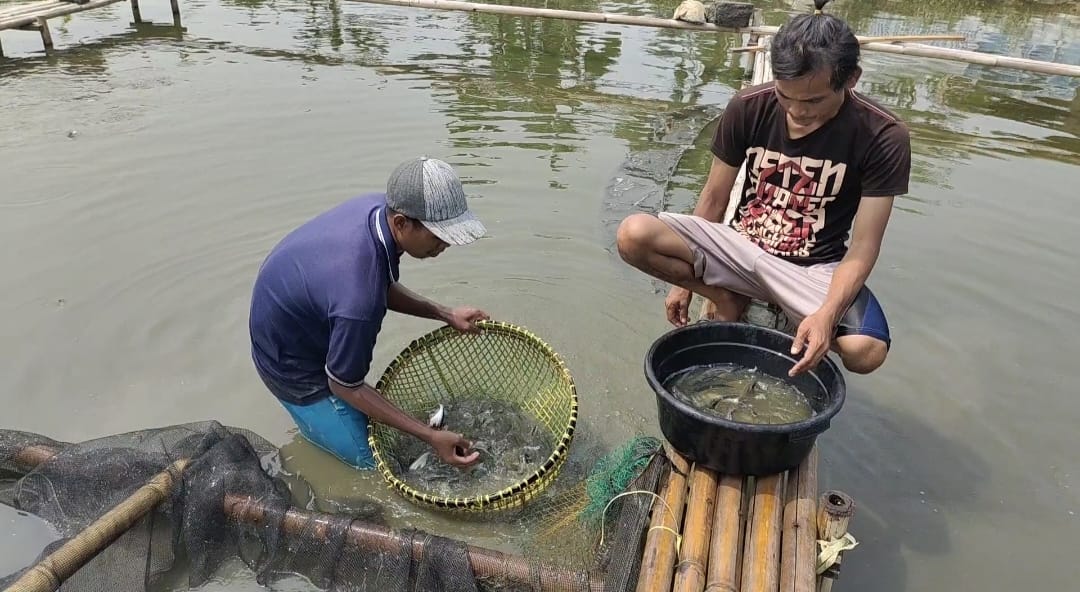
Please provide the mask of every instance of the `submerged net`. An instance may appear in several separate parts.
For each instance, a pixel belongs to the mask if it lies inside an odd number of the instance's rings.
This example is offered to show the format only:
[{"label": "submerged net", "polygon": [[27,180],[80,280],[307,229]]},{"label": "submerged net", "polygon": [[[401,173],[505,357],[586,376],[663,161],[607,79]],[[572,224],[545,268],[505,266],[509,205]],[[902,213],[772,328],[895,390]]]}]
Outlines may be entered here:
[{"label": "submerged net", "polygon": [[[228,563],[239,562],[250,570],[259,584],[270,587],[301,577],[317,589],[341,591],[497,591],[520,590],[621,591],[634,589],[653,494],[618,495],[627,491],[654,491],[668,465],[655,438],[639,437],[599,457],[602,448],[584,449],[567,461],[567,469],[542,496],[506,518],[522,523],[524,556],[509,555],[418,530],[389,528],[376,502],[362,513],[334,514],[311,512],[295,507],[294,501],[310,494],[306,483],[282,471],[278,449],[254,433],[213,422],[201,422],[115,435],[71,445],[26,432],[0,430],[0,502],[43,519],[55,529],[60,538],[40,551],[41,560],[126,499],[160,494],[162,500],[65,582],[61,590],[72,592],[169,590],[166,581],[184,589],[210,583]],[[2,591],[23,575],[26,569],[0,577]],[[564,560],[556,563],[539,561],[553,545]],[[144,485],[154,477],[167,485],[148,492]]]}]

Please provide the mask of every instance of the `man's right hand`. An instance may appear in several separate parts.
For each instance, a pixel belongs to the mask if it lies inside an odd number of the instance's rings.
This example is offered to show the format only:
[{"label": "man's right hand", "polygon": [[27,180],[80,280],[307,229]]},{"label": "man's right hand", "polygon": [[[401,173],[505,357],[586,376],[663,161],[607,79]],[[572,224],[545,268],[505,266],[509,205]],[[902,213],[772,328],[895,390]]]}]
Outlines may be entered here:
[{"label": "man's right hand", "polygon": [[469,454],[464,454],[471,447],[471,443],[460,434],[444,430],[435,430],[431,435],[429,442],[436,454],[446,463],[458,467],[467,467],[476,463],[479,458],[479,451],[473,451]]},{"label": "man's right hand", "polygon": [[668,321],[678,327],[685,326],[689,320],[689,306],[693,295],[692,291],[686,289],[679,286],[673,286],[670,291],[665,301],[666,312]]}]

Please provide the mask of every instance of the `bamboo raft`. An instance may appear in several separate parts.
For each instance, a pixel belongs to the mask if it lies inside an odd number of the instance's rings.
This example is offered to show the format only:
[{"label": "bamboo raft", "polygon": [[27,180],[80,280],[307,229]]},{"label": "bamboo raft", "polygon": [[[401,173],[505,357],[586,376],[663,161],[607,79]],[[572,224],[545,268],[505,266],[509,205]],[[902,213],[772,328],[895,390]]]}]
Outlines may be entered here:
[{"label": "bamboo raft", "polygon": [[[51,51],[54,46],[47,20],[76,13],[105,7],[125,0],[42,0],[37,2],[15,5],[0,9],[0,30],[17,30],[39,32],[45,51]],[[139,0],[129,0],[134,23],[143,23],[139,6]],[[180,25],[179,0],[170,0],[174,24]],[[3,48],[0,44],[0,57],[3,57]]]},{"label": "bamboo raft", "polygon": [[649,525],[636,592],[829,592],[838,575],[843,550],[855,544],[847,531],[854,509],[854,501],[843,492],[832,490],[817,494],[818,449],[816,445],[800,466],[788,472],[756,478],[722,474],[690,464],[677,452],[667,451],[672,464],[668,479],[660,487]]}]

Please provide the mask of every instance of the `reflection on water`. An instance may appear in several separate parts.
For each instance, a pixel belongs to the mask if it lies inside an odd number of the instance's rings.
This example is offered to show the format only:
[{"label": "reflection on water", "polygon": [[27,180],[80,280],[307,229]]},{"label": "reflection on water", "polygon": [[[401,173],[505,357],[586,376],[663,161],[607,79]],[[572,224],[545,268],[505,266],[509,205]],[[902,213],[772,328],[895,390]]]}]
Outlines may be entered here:
[{"label": "reflection on water", "polygon": [[[482,532],[419,511],[393,494],[372,473],[359,476],[301,442],[250,371],[244,327],[251,277],[265,252],[290,227],[362,187],[379,187],[385,168],[415,150],[438,152],[458,167],[493,236],[472,250],[404,266],[409,286],[447,301],[476,303],[539,333],[567,358],[582,395],[583,442],[616,443],[638,430],[656,433],[653,398],[636,370],[651,339],[668,328],[662,317],[663,286],[651,284],[611,254],[614,225],[630,211],[692,210],[711,159],[708,146],[718,112],[747,75],[748,57],[728,51],[747,42],[737,36],[382,6],[338,0],[188,0],[182,3],[184,28],[173,28],[167,2],[142,2],[143,17],[156,23],[132,26],[126,4],[58,19],[53,28],[57,51],[45,56],[34,33],[0,31],[7,58],[0,59],[0,104],[5,105],[0,146],[1,313],[7,321],[0,342],[0,374],[8,379],[9,424],[66,439],[210,417],[251,428],[283,445],[293,469],[312,482],[317,509],[348,509],[375,497],[393,519],[513,551],[513,526]],[[912,126],[915,153],[912,193],[900,199],[873,283],[897,336],[889,363],[871,377],[851,377],[849,403],[825,438],[822,486],[849,490],[860,505],[854,532],[862,545],[847,558],[838,589],[1065,588],[1080,492],[1074,458],[1080,412],[1066,386],[1078,380],[1068,345],[1080,322],[1068,302],[1079,286],[1069,269],[1080,244],[1068,230],[1080,222],[1070,203],[1080,178],[1080,104],[1076,79],[867,52],[860,88],[897,112]],[[1078,4],[1012,0],[841,0],[828,6],[863,35],[963,32],[970,42],[937,44],[1080,64]],[[668,16],[677,1],[525,1],[512,4]],[[381,335],[377,368],[431,324],[394,317]],[[807,0],[757,1],[771,25],[809,7]],[[984,562],[1005,554],[1022,555],[1028,571]],[[56,417],[56,409],[71,409],[82,421]]]}]

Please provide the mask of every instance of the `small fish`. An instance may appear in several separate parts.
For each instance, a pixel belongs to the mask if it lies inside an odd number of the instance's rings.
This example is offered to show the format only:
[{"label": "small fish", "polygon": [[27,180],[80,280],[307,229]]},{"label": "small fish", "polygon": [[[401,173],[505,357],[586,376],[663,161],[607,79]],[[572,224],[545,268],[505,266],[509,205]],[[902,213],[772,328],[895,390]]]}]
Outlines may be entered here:
[{"label": "small fish", "polygon": [[441,403],[436,410],[431,414],[428,420],[428,425],[435,429],[443,429],[446,424],[445,410],[443,405]]},{"label": "small fish", "polygon": [[426,466],[430,458],[431,454],[430,452],[423,452],[409,467],[409,471],[415,471],[421,469]]}]

